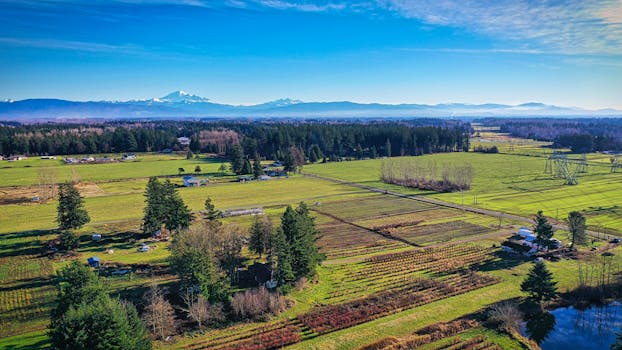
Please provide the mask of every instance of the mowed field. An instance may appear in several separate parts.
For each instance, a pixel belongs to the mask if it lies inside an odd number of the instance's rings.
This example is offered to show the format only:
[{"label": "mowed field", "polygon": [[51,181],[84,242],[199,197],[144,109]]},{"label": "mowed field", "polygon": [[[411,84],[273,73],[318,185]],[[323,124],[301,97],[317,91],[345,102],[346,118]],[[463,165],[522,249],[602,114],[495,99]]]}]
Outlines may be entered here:
[{"label": "mowed field", "polygon": [[[138,235],[144,202],[143,192],[149,175],[166,176],[178,184],[177,167],[192,171],[198,163],[206,175],[223,181],[198,188],[179,188],[180,195],[193,211],[201,210],[208,195],[219,209],[262,207],[276,225],[286,205],[305,201],[311,208],[320,234],[317,243],[327,259],[318,270],[317,280],[309,281],[304,289],[292,291],[293,307],[266,322],[246,322],[187,336],[178,336],[172,344],[155,344],[160,348],[203,349],[240,349],[259,342],[266,348],[276,339],[289,339],[287,347],[295,349],[353,349],[390,336],[403,343],[417,338],[424,327],[445,323],[478,311],[496,302],[520,296],[519,284],[531,266],[531,261],[506,258],[500,254],[499,244],[521,225],[505,219],[502,224],[495,218],[385,194],[375,193],[356,187],[299,175],[284,179],[243,183],[225,182],[218,172],[221,163],[215,159],[186,159],[179,156],[141,155],[141,162],[75,166],[82,179],[80,186],[92,221],[78,232],[84,237],[74,257],[51,259],[42,254],[45,241],[54,238],[56,202],[0,205],[0,348],[30,349],[46,347],[45,329],[55,295],[53,273],[70,259],[81,260],[97,254],[104,263],[120,266],[144,266],[159,273],[139,272],[130,276],[106,277],[116,295],[137,299],[151,282],[167,285],[177,280],[168,270],[168,242],[150,243],[156,248],[146,253],[136,252],[136,246],[150,239]],[[621,174],[610,175],[603,170],[582,177],[578,186],[567,188],[543,175],[544,159],[511,155],[460,154],[432,155],[439,161],[470,161],[475,169],[473,190],[464,194],[465,204],[473,205],[477,193],[477,206],[500,205],[518,200],[520,194],[575,190],[592,181],[606,181]],[[304,166],[304,172],[412,193],[420,192],[382,184],[378,181],[380,159]],[[520,341],[478,325],[473,325],[424,346],[430,349],[441,349],[451,343],[489,348],[522,349]],[[1,169],[0,188],[10,191],[38,183],[38,168],[49,166],[70,178],[70,166],[34,159],[23,163],[9,163],[13,168]],[[548,263],[563,292],[576,286],[577,261],[563,260],[556,263]],[[524,199],[517,208],[507,211],[530,215],[541,207]],[[252,216],[225,218],[225,224],[248,228]],[[462,201],[461,195],[421,193],[457,203]],[[89,240],[92,233],[102,233],[103,239],[97,243]],[[565,205],[589,200],[575,194],[574,202]],[[620,248],[615,248],[616,260],[622,263]],[[603,213],[596,213],[587,219],[604,218]],[[551,193],[540,199],[556,200]],[[502,201],[505,195],[514,196],[513,200]],[[257,258],[244,250],[250,261]],[[601,195],[593,189],[593,196]]]},{"label": "mowed field", "polygon": [[384,184],[379,179],[380,169],[383,159],[311,165],[303,168],[306,173],[378,187],[409,194],[422,194],[457,204],[461,204],[525,216],[532,216],[539,210],[543,210],[546,215],[554,219],[563,220],[570,211],[576,210],[584,213],[587,217],[589,225],[594,229],[600,227],[613,230],[619,234],[622,230],[622,173],[611,173],[608,164],[603,161],[603,155],[596,154],[588,156],[588,173],[579,175],[579,184],[574,186],[564,185],[564,181],[545,173],[546,157],[505,154],[457,153],[400,158],[404,161],[421,158],[425,160],[432,159],[439,163],[472,164],[474,175],[471,190],[460,193],[431,193]]}]

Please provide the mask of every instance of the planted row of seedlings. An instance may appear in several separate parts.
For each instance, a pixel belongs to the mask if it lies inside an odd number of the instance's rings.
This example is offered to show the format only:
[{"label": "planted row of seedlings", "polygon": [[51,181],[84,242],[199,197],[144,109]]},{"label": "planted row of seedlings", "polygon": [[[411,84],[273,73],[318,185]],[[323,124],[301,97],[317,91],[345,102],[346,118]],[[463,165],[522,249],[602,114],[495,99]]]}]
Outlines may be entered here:
[{"label": "planted row of seedlings", "polygon": [[434,350],[503,350],[500,346],[488,340],[485,336],[481,335],[476,336],[471,338],[465,339],[461,339],[457,337],[452,339],[452,341],[448,344],[434,348]]},{"label": "planted row of seedlings", "polygon": [[403,284],[407,284],[418,275],[426,273],[438,276],[453,274],[472,267],[477,264],[481,264],[493,259],[489,249],[476,245],[454,245],[444,247],[420,249],[372,257],[359,264],[341,267],[343,273],[347,276],[327,298],[328,301],[334,301],[358,294],[371,292],[383,289],[390,289]]},{"label": "planted row of seedlings", "polygon": [[422,305],[497,283],[498,279],[491,277],[474,273],[454,275],[444,280],[425,278],[421,278],[414,281],[409,285],[373,294],[367,297],[343,303],[321,307],[298,317],[302,323],[318,334],[322,334],[349,327],[404,310]]},{"label": "planted row of seedlings", "polygon": [[443,322],[431,325],[419,330],[413,334],[401,339],[390,337],[382,339],[367,345],[358,350],[407,350],[419,348],[437,342],[465,331],[479,326],[478,322],[472,319],[462,318],[447,322]]},{"label": "planted row of seedlings", "polygon": [[315,336],[350,327],[405,310],[464,293],[496,283],[497,279],[484,275],[472,273],[454,275],[444,279],[419,278],[407,285],[373,294],[367,297],[338,304],[315,308],[309,312],[298,316],[296,320],[279,322],[265,328],[255,328],[233,336],[213,339],[208,342],[195,344],[187,349],[251,350],[260,350],[277,348],[299,342],[303,340],[304,329],[309,329]]},{"label": "planted row of seedlings", "polygon": [[[299,334],[300,330],[291,320],[285,320],[283,321],[275,322],[255,327],[246,328],[242,326],[238,327],[230,327],[226,333],[222,332],[216,333],[216,336],[209,336],[207,340],[200,342],[193,343],[192,345],[186,346],[186,349],[225,349],[236,344],[247,343],[253,339],[256,335],[271,334],[274,336],[277,334],[284,334],[284,329],[293,330],[290,326],[294,326]],[[261,340],[259,337],[257,341]]]}]

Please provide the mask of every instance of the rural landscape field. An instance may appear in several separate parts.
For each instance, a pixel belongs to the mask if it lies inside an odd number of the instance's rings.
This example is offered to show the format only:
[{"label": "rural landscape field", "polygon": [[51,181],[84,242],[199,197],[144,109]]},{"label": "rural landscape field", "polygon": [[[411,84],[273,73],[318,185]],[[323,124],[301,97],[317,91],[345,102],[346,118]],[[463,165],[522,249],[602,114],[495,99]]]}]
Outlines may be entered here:
[{"label": "rural landscape field", "polygon": [[266,350],[285,349],[316,350],[622,350],[622,0],[441,0],[0,0],[0,350]]},{"label": "rural landscape field", "polygon": [[[60,157],[51,160],[38,157],[4,163],[2,170],[2,207],[0,223],[2,249],[1,348],[18,349],[50,347],[48,332],[50,316],[57,299],[56,274],[73,260],[85,265],[88,258],[99,257],[99,265],[93,269],[108,286],[110,295],[134,301],[139,309],[145,309],[144,293],[152,287],[167,290],[179,326],[166,330],[166,338],[155,338],[155,348],[212,349],[266,349],[277,347],[336,349],[371,347],[468,348],[472,347],[513,349],[534,348],[538,345],[518,329],[505,328],[489,320],[491,310],[510,301],[517,305],[525,295],[520,286],[537,255],[522,255],[505,251],[502,244],[518,233],[520,227],[532,227],[534,214],[541,210],[556,228],[554,236],[569,247],[567,219],[570,211],[582,212],[587,221],[587,236],[582,245],[540,253],[557,283],[557,290],[568,299],[583,282],[580,277],[582,269],[595,269],[606,254],[614,279],[622,263],[620,244],[610,243],[622,233],[622,218],[618,209],[622,180],[602,153],[587,153],[588,172],[578,174],[578,185],[565,185],[563,179],[544,171],[552,150],[550,143],[514,138],[496,131],[479,131],[485,127],[476,124],[472,133],[472,150],[414,156],[368,159],[346,158],[300,165],[286,177],[244,181],[232,171],[230,160],[211,153],[190,155],[188,150],[160,153],[136,153],[136,159],[121,162],[69,164]],[[286,207],[307,203],[317,234],[314,243],[324,257],[315,274],[285,291],[287,307],[273,315],[241,321],[235,318],[198,331],[185,316],[180,300],[179,277],[170,266],[175,232],[165,233],[166,239],[143,233],[148,179],[158,177],[175,183],[180,197],[194,215],[190,227],[199,229],[213,219],[244,236],[236,269],[244,270],[267,258],[247,246],[257,215],[244,214],[214,219],[205,218],[205,202],[208,197],[221,213],[257,208],[277,226]],[[446,193],[385,183],[381,179],[381,169],[386,162],[411,163],[467,164],[473,168],[471,189]],[[70,251],[49,247],[59,236],[57,216],[58,200],[35,198],[62,182],[72,183],[83,199],[90,221],[74,231],[80,242]],[[183,187],[181,168],[196,170],[195,177],[210,180],[202,186]],[[482,143],[500,148],[500,153],[489,154],[472,151]],[[232,293],[241,293],[250,287],[232,284]],[[519,142],[524,146],[508,151],[508,142]],[[262,166],[268,170],[275,160],[265,159]],[[51,175],[55,183],[42,183]],[[149,251],[138,249],[148,243]]]}]

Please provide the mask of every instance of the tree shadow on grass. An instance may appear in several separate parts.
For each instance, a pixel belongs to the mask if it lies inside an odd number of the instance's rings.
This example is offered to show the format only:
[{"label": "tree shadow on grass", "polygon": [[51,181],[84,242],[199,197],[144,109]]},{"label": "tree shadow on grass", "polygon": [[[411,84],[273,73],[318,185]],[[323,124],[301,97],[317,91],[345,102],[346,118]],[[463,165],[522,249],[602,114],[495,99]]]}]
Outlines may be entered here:
[{"label": "tree shadow on grass", "polygon": [[31,230],[29,231],[24,231],[5,234],[0,234],[0,239],[4,242],[14,240],[28,239],[29,240],[5,244],[0,245],[0,258],[14,257],[28,255],[40,255],[45,252],[42,242],[36,238],[52,235],[57,233],[57,230]]},{"label": "tree shadow on grass", "polygon": [[477,267],[478,271],[487,272],[499,270],[508,270],[525,263],[532,259],[518,255],[505,253],[506,252],[496,252],[491,255],[495,255],[495,259],[489,262],[482,264]]}]

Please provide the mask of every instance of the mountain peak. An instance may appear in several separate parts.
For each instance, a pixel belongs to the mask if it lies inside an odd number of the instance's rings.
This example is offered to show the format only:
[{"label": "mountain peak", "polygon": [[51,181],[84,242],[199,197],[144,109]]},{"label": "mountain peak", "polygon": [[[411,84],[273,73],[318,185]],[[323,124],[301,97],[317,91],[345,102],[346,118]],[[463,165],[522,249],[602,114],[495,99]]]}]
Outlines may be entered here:
[{"label": "mountain peak", "polygon": [[304,103],[303,101],[295,99],[287,98],[283,98],[272,101],[261,104],[264,105],[274,107],[282,107],[297,104]]},{"label": "mountain peak", "polygon": [[191,94],[182,90],[178,90],[180,91],[175,91],[165,96],[158,99],[160,102],[183,103],[208,102],[209,100],[203,97]]}]

